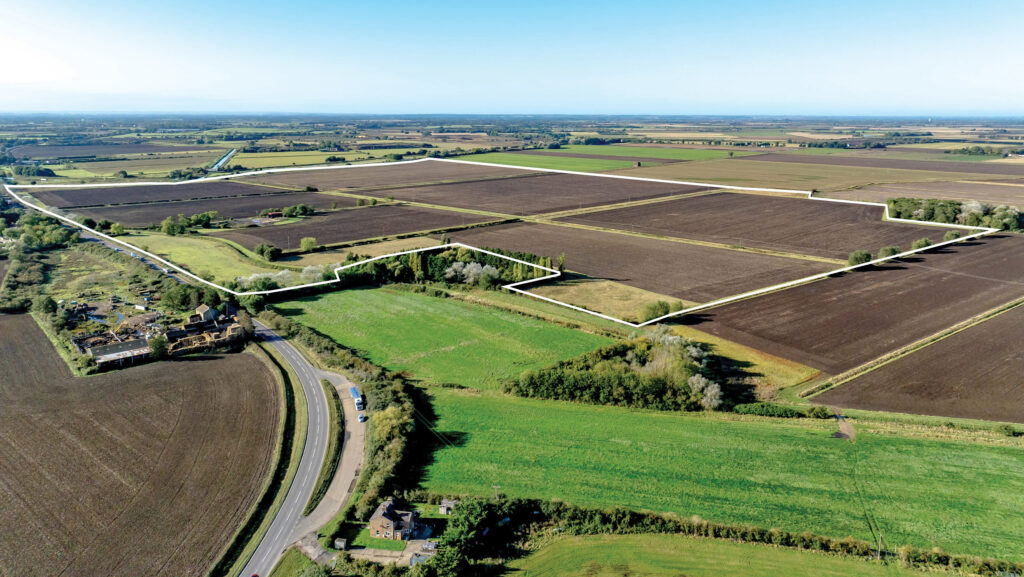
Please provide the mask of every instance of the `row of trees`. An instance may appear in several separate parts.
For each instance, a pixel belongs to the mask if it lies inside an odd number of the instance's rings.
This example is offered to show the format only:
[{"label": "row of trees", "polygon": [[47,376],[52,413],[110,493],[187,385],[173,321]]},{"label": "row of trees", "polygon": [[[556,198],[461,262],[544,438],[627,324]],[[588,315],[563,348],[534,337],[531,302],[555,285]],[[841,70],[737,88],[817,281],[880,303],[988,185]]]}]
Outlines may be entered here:
[{"label": "row of trees", "polygon": [[994,206],[975,201],[963,202],[947,200],[906,198],[897,198],[888,200],[889,216],[906,219],[994,228],[1012,231],[1024,231],[1024,217],[1019,208],[1007,205]]},{"label": "row of trees", "polygon": [[196,214],[187,217],[181,213],[176,218],[169,216],[162,221],[160,227],[160,231],[165,234],[173,236],[187,233],[190,228],[210,228],[212,221],[216,219],[218,215],[218,211],[209,211]]},{"label": "row of trees", "polygon": [[313,215],[315,212],[315,208],[305,204],[296,204],[298,205],[287,206],[283,208],[269,208],[261,210],[259,214],[260,217],[264,217],[272,213],[281,212],[283,217],[289,218]]},{"label": "row of trees", "polygon": [[[876,257],[872,258],[871,253],[865,250],[859,250],[851,252],[848,258],[848,266],[854,266],[861,265],[876,259],[888,258],[899,254],[904,251],[898,246],[887,246],[879,249]],[[922,237],[912,242],[909,250],[920,250],[933,245],[932,240],[926,237]],[[951,230],[946,232],[943,238],[943,242],[953,241],[961,237],[959,231]]]},{"label": "row of trees", "polygon": [[462,499],[450,518],[439,540],[438,554],[427,563],[424,569],[414,568],[414,572],[427,577],[453,577],[469,574],[476,564],[489,560],[515,558],[531,552],[537,544],[547,542],[553,533],[565,535],[628,534],[676,534],[813,551],[829,554],[870,558],[881,555],[896,557],[904,566],[925,569],[953,570],[966,574],[989,576],[1024,574],[1024,564],[965,555],[948,554],[937,548],[900,547],[892,551],[882,551],[873,543],[851,537],[838,538],[807,532],[796,532],[738,524],[715,523],[695,517],[686,520],[674,515],[632,511],[624,508],[605,510],[579,507],[561,502],[519,499],[486,500],[471,497]]}]

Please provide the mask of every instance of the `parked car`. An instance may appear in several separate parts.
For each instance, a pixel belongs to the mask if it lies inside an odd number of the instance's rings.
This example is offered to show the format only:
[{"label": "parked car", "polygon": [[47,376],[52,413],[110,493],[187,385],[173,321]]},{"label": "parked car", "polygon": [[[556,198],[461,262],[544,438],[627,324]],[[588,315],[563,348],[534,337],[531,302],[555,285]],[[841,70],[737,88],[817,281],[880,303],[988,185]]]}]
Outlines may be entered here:
[{"label": "parked car", "polygon": [[363,413],[359,413],[358,416],[358,422],[362,423],[366,421],[366,417]]}]

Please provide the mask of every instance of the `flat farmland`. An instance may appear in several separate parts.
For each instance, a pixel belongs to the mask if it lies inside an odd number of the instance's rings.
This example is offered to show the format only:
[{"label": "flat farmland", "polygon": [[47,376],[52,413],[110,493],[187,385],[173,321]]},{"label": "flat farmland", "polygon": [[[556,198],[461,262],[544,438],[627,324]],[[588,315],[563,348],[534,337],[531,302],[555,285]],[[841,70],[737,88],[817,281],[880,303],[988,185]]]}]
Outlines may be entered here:
[{"label": "flat farmland", "polygon": [[673,241],[654,239],[553,225],[516,223],[455,232],[448,235],[454,240],[482,248],[493,247],[555,257],[566,252],[566,269],[595,278],[616,281],[638,288],[687,301],[704,302],[835,269],[834,265],[824,263],[700,246]]},{"label": "flat farmland", "polygon": [[937,249],[913,259],[844,275],[735,303],[687,317],[681,321],[702,331],[834,374],[838,374],[1024,295],[1024,237],[999,235]]},{"label": "flat farmland", "polygon": [[380,196],[391,196],[396,199],[469,209],[483,210],[512,215],[535,214],[602,205],[614,202],[622,202],[710,190],[706,187],[565,174],[545,174],[501,179],[441,185],[391,189],[370,194]]},{"label": "flat farmland", "polygon": [[1024,307],[1018,307],[880,367],[817,397],[815,401],[841,407],[1024,423],[1024,383],[1020,377],[1024,366],[1024,353],[1020,345],[1024,340]]},{"label": "flat farmland", "polygon": [[261,243],[268,243],[284,249],[298,248],[302,237],[314,237],[320,245],[343,243],[370,238],[468,225],[493,220],[488,217],[466,213],[407,206],[381,205],[372,207],[334,212],[304,219],[298,223],[240,229],[214,234],[219,237],[234,241],[250,249]]},{"label": "flat farmland", "polygon": [[842,166],[938,172],[966,173],[996,175],[1024,176],[1024,165],[977,162],[940,161],[907,159],[903,158],[895,159],[860,156],[830,154],[816,155],[777,153],[768,153],[745,157],[745,159],[761,162],[774,162],[831,165]]},{"label": "flat farmland", "polygon": [[104,157],[124,155],[132,155],[156,153],[173,153],[215,150],[221,147],[209,145],[168,145],[142,143],[138,144],[110,144],[88,145],[24,145],[15,147],[10,150],[10,154],[17,158],[69,158],[90,156],[95,157]]},{"label": "flat farmland", "polygon": [[30,316],[0,316],[0,473],[0,575],[205,575],[258,499],[273,465],[280,398],[274,376],[254,356],[243,354],[152,364],[87,378],[74,378]]},{"label": "flat farmland", "polygon": [[158,223],[168,216],[191,215],[209,211],[217,211],[220,217],[233,218],[256,217],[263,209],[278,208],[300,204],[307,204],[321,211],[333,207],[353,207],[357,204],[354,198],[313,193],[291,193],[283,192],[279,194],[268,194],[256,196],[232,197],[224,197],[211,199],[118,205],[113,206],[75,209],[75,214],[91,217],[96,220],[108,219],[131,227],[140,227]]},{"label": "flat farmland", "polygon": [[[571,152],[555,150],[542,149],[532,150],[527,150],[511,152],[507,154],[527,156],[539,156],[588,159],[609,160],[623,161],[631,163],[640,162],[662,164],[668,162],[677,162],[679,161],[653,157],[625,156],[616,155],[612,153],[606,154],[600,154]],[[530,160],[524,159],[524,164],[529,164]]]},{"label": "flat farmland", "polygon": [[118,186],[114,187],[29,189],[31,194],[49,206],[60,208],[93,207],[128,203],[159,202],[258,195],[285,192],[280,189],[271,188],[224,180],[178,184]]},{"label": "flat farmland", "polygon": [[503,380],[516,377],[525,370],[536,370],[611,343],[609,338],[563,327],[531,317],[455,299],[446,299],[387,288],[342,291],[304,298],[275,305],[275,309],[303,324],[312,327],[342,344],[359,350],[374,362],[393,370],[409,370],[417,378],[434,384],[455,383],[478,389],[498,390]]},{"label": "flat farmland", "polygon": [[749,418],[717,413],[701,414],[649,411],[520,398],[434,388],[429,390],[438,418],[434,429],[461,442],[440,448],[425,473],[424,488],[439,493],[493,495],[495,484],[510,497],[557,499],[580,506],[617,507],[675,513],[685,518],[696,514],[704,519],[871,540],[866,514],[873,518],[889,545],[939,546],[946,551],[1024,560],[1024,526],[1015,522],[1024,503],[1024,444],[1019,440],[995,439],[988,434],[953,438],[880,425],[858,419],[856,443],[834,437],[834,420]]},{"label": "flat farmland", "polygon": [[851,251],[865,249],[875,254],[880,247],[896,245],[908,251],[913,240],[924,237],[938,242],[946,231],[937,227],[883,221],[884,208],[792,198],[725,192],[564,217],[565,221],[599,227],[673,237],[694,239],[845,260]]},{"label": "flat farmland", "polygon": [[440,161],[428,160],[423,162],[407,163],[382,163],[378,165],[365,165],[354,168],[350,167],[270,173],[243,177],[245,181],[304,189],[307,186],[314,186],[323,191],[354,189],[488,179],[523,175],[524,171],[510,168],[473,165]]},{"label": "flat farmland", "polygon": [[801,190],[836,190],[878,183],[918,182],[927,181],[947,181],[951,179],[978,179],[980,175],[967,173],[962,174],[937,171],[912,170],[788,162],[757,162],[758,155],[740,158],[722,159],[688,163],[674,163],[651,167],[635,168],[615,172],[623,175],[661,179],[671,179],[742,186],[778,188]]},{"label": "flat farmland", "polygon": [[1024,179],[1019,181],[993,182],[937,182],[906,184],[892,184],[874,185],[855,189],[830,192],[827,196],[832,198],[878,202],[885,202],[890,199],[903,197],[916,198],[929,198],[966,201],[972,200],[994,205],[1024,206]]}]

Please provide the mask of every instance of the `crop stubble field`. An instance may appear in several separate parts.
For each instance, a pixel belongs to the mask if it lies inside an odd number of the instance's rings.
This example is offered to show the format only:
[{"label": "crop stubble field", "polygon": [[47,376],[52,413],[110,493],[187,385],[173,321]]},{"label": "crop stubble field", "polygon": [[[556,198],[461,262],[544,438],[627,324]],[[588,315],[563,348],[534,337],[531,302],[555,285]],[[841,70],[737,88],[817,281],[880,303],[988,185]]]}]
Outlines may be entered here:
[{"label": "crop stubble field", "polygon": [[276,381],[264,364],[247,354],[200,358],[172,363],[158,363],[87,378],[74,378],[30,316],[0,316],[0,416],[0,524],[4,529],[0,547],[0,574],[34,574],[45,568],[54,575],[204,575],[258,498],[273,458],[279,402]]},{"label": "crop stubble field", "polygon": [[494,220],[489,217],[462,212],[439,210],[409,206],[382,205],[366,208],[334,212],[304,219],[298,223],[238,229],[216,234],[217,236],[232,240],[250,249],[261,243],[268,243],[285,249],[298,248],[302,237],[314,237],[319,244],[332,244],[390,235],[469,225]]},{"label": "crop stubble field", "polygon": [[680,321],[706,332],[835,374],[845,371],[1024,295],[1024,238],[1011,235],[995,235],[927,252],[918,257],[844,275],[727,305],[687,317]]},{"label": "crop stubble field", "polygon": [[69,145],[23,145],[12,148],[9,153],[16,158],[69,158],[90,156],[95,157],[107,157],[117,155],[136,155],[140,154],[190,152],[216,150],[221,147],[210,145],[167,145],[140,143],[132,144]]},{"label": "crop stubble field", "polygon": [[1017,307],[860,376],[814,398],[816,402],[852,408],[1024,423],[1024,384],[1021,380],[1021,369],[1024,358],[1020,345],[1024,340],[1024,307]]},{"label": "crop stubble field", "polygon": [[865,249],[875,254],[880,247],[895,245],[909,251],[912,241],[925,236],[937,243],[946,231],[937,227],[883,221],[884,209],[880,207],[835,203],[796,198],[720,192],[711,194],[564,217],[564,221],[627,231],[682,238],[687,238],[845,260],[851,251]]},{"label": "crop stubble field", "polygon": [[566,268],[592,277],[612,280],[656,293],[694,302],[703,302],[815,274],[836,268],[831,264],[701,246],[678,242],[544,224],[515,223],[454,232],[448,235],[454,240],[478,247],[500,248],[556,257],[564,251],[566,255]]}]

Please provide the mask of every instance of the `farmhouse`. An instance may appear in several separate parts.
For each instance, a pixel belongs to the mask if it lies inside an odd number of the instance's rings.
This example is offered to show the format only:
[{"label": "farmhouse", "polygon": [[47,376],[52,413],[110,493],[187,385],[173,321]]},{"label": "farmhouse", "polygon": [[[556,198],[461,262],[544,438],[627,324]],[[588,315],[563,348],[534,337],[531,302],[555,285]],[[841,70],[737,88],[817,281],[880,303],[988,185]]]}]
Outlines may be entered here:
[{"label": "farmhouse", "polygon": [[394,508],[393,500],[389,499],[380,504],[371,517],[368,526],[371,536],[378,538],[398,540],[409,539],[415,529],[415,521],[413,512],[399,511]]},{"label": "farmhouse", "polygon": [[89,353],[94,357],[99,368],[107,368],[113,366],[122,366],[146,359],[151,352],[146,339],[134,339],[132,340],[105,345],[96,346],[89,349]]}]

